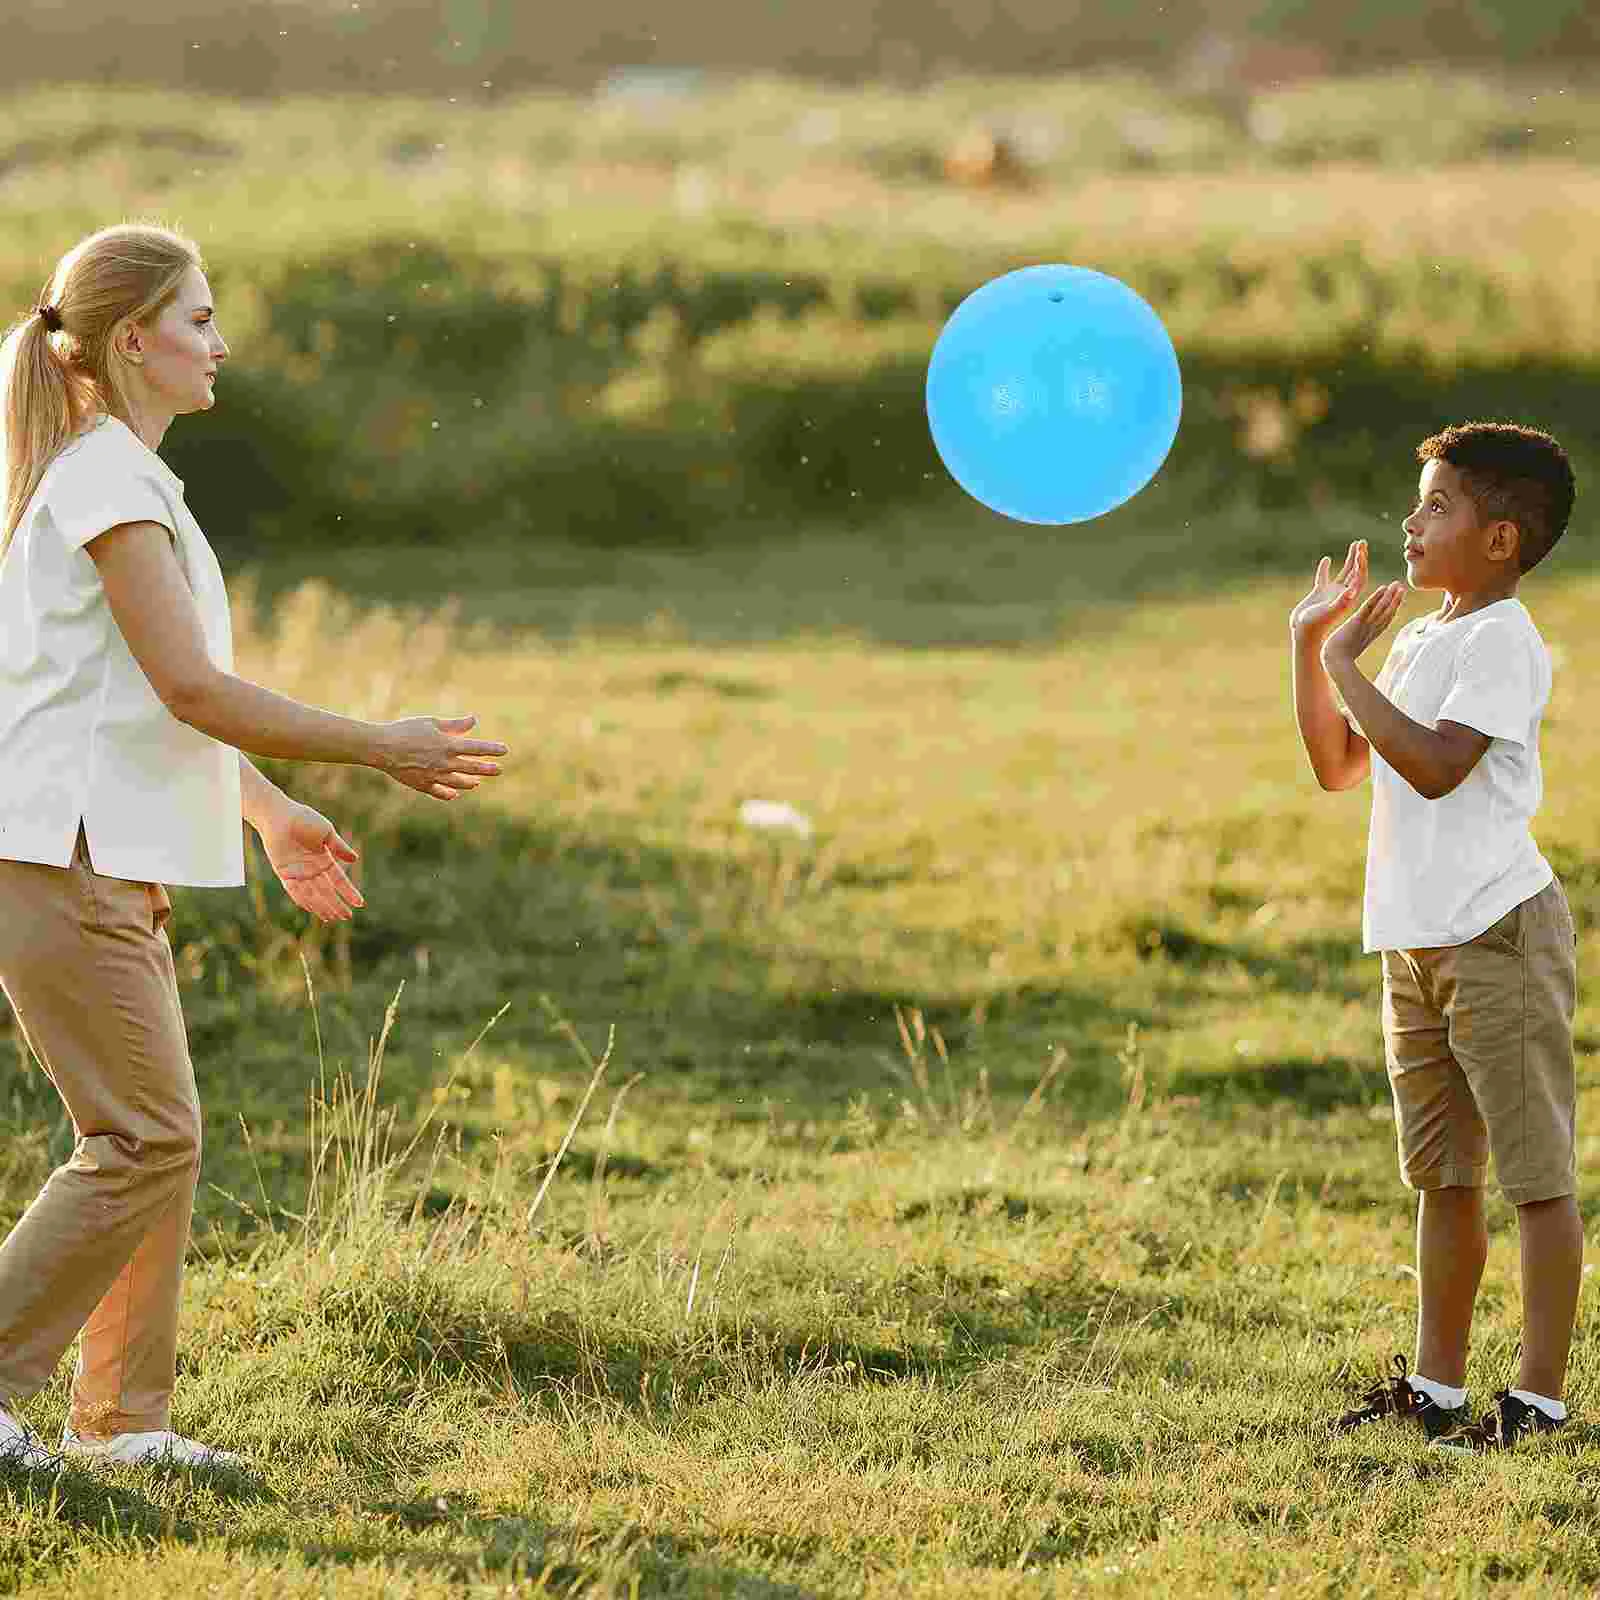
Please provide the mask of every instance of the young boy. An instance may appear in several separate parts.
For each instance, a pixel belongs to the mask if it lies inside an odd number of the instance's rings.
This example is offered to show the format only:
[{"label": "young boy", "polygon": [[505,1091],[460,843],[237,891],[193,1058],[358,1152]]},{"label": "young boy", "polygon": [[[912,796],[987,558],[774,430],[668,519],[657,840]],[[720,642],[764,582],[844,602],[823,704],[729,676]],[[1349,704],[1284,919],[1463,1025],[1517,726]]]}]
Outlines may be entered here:
[{"label": "young boy", "polygon": [[[1365,542],[1352,545],[1337,580],[1323,558],[1310,592],[1291,612],[1294,702],[1299,731],[1320,786],[1343,791],[1371,774],[1373,787],[1363,922],[1363,949],[1382,954],[1382,1031],[1395,1108],[1402,1181],[1419,1192],[1417,1243],[1419,1304],[1414,1368],[1377,1385],[1335,1425],[1342,1431],[1391,1416],[1411,1420],[1434,1446],[1469,1452],[1503,1449],[1564,1424],[1563,1389],[1580,1285],[1583,1233],[1575,1197],[1573,1020],[1576,994],[1575,930],[1562,888],[1528,830],[1543,793],[1537,735],[1552,683],[1549,655],[1517,590],[1520,579],[1548,554],[1566,529],[1576,491],[1566,452],[1544,432],[1508,424],[1475,423],[1449,428],[1417,447],[1422,466],[1417,503],[1403,523],[1407,582],[1385,584],[1356,608],[1368,574]],[[1471,1320],[1487,1248],[1482,1189],[1491,1152],[1499,1185],[1518,1210],[1524,1330],[1518,1380],[1477,1423],[1467,1410],[1466,1361]],[[1402,627],[1374,683],[1355,664],[1394,618],[1409,588],[1443,592],[1439,609]]]}]

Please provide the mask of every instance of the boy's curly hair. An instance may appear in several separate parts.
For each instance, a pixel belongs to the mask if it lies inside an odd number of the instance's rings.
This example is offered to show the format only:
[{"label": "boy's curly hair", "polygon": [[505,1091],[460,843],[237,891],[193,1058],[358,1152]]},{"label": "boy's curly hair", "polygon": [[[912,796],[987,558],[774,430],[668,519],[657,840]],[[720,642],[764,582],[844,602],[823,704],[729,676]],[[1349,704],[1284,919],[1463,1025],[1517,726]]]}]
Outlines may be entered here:
[{"label": "boy's curly hair", "polygon": [[1566,452],[1553,437],[1535,428],[1508,423],[1473,422],[1451,426],[1425,440],[1416,448],[1418,461],[1440,460],[1456,468],[1482,522],[1509,520],[1520,529],[1518,567],[1524,575],[1549,553],[1565,532],[1575,499],[1575,478]]}]

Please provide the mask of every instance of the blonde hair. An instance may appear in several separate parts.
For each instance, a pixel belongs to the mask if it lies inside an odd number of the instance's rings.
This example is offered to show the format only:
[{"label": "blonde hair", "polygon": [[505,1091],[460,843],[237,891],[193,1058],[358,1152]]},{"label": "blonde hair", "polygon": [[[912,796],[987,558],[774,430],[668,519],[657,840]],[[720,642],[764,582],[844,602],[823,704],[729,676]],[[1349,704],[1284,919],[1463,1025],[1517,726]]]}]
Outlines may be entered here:
[{"label": "blonde hair", "polygon": [[[4,508],[0,531],[0,558],[5,553],[47,467],[64,445],[96,415],[104,412],[130,422],[125,363],[116,348],[116,335],[127,322],[146,323],[171,303],[188,269],[204,266],[196,244],[168,228],[152,224],[120,224],[86,236],[60,259],[38,304],[8,330],[0,350],[0,421],[4,434]],[[52,312],[48,326],[43,307]]]}]

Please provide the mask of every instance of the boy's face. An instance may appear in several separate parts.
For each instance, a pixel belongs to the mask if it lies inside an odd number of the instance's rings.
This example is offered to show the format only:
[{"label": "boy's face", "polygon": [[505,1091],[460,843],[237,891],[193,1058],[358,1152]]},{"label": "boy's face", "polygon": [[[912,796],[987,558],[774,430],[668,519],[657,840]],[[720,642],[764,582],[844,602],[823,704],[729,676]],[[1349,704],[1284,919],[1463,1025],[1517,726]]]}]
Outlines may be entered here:
[{"label": "boy's face", "polygon": [[1474,593],[1516,577],[1517,525],[1504,520],[1483,525],[1456,467],[1439,459],[1425,462],[1420,478],[1417,504],[1403,522],[1408,583],[1412,589],[1442,589],[1456,594]]}]

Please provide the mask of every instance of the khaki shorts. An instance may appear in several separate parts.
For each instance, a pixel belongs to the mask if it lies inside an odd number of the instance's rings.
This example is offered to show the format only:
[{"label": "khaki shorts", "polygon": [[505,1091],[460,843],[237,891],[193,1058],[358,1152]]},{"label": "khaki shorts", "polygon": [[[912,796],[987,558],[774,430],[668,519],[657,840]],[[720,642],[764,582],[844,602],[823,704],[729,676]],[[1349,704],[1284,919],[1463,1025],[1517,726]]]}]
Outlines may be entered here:
[{"label": "khaki shorts", "polygon": [[1575,1072],[1572,1037],[1576,998],[1576,937],[1570,910],[1558,879],[1474,939],[1460,946],[1383,952],[1382,1026],[1396,1117],[1401,1176],[1409,1188],[1483,1187],[1491,1152],[1502,1192],[1518,1206],[1575,1193]]}]

